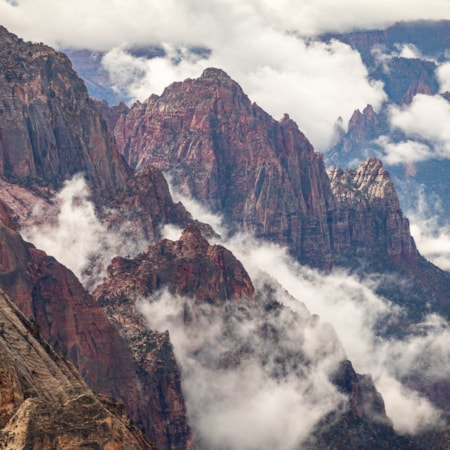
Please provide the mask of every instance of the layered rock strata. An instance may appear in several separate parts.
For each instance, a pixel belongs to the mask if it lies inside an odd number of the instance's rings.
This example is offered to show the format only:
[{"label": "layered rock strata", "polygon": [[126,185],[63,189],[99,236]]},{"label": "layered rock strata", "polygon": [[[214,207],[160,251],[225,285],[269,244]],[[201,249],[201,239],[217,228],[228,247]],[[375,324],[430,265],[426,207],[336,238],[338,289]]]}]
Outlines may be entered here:
[{"label": "layered rock strata", "polygon": [[4,27],[0,27],[0,174],[14,181],[31,186],[36,183],[59,188],[63,181],[80,172],[84,173],[90,184],[96,197],[100,198],[109,196],[122,186],[131,172],[117,151],[107,126],[89,97],[83,81],[76,75],[67,56],[44,45],[25,42],[8,32]]},{"label": "layered rock strata", "polygon": [[58,448],[72,448],[145,449],[156,449],[134,425],[118,402],[104,397],[96,397],[88,387],[74,367],[63,357],[52,349],[41,337],[35,323],[30,323],[4,293],[0,292],[0,443],[2,449],[30,448],[44,450]]},{"label": "layered rock strata", "polygon": [[[70,359],[90,386],[97,392],[105,393],[123,401],[129,413],[138,425],[144,427],[147,434],[158,447],[166,449],[190,447],[190,431],[186,422],[183,396],[181,389],[178,371],[170,344],[166,344],[165,351],[159,354],[152,371],[142,374],[129,346],[108,319],[104,311],[83,288],[74,274],[42,251],[23,241],[8,214],[6,206],[1,205],[0,213],[0,287],[8,293],[27,317],[31,318],[39,328],[41,335]],[[147,383],[158,386],[158,396],[142,395],[141,386]],[[158,413],[154,403],[174,406],[165,408],[163,418]]]},{"label": "layered rock strata", "polygon": [[117,122],[114,134],[119,147],[131,166],[139,171],[150,164],[170,173],[178,188],[224,215],[231,225],[252,232],[257,236],[288,246],[298,260],[329,269],[332,259],[326,217],[330,195],[326,172],[321,155],[317,154],[293,121],[286,116],[278,122],[249,100],[240,87],[221,70],[208,68],[199,79],[175,83],[167,88],[161,97],[153,95],[143,103],[136,103],[127,114],[122,115]]}]

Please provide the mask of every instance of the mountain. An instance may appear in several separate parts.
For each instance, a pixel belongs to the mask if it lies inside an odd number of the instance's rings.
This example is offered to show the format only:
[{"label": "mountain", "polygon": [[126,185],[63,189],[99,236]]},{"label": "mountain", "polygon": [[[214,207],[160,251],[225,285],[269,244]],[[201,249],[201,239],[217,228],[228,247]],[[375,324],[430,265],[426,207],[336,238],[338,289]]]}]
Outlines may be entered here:
[{"label": "mountain", "polygon": [[41,336],[35,322],[31,324],[5,294],[0,291],[0,391],[1,395],[0,412],[0,446],[6,449],[29,448],[49,449],[78,447],[122,449],[155,449],[127,416],[122,405],[106,396],[96,395],[90,390],[72,364],[54,350]]},{"label": "mountain", "polygon": [[0,90],[2,94],[2,103],[0,109],[0,174],[10,180],[60,188],[63,182],[76,173],[82,172],[90,182],[94,195],[100,198],[109,196],[122,186],[131,172],[114,147],[113,139],[107,127],[90,98],[83,82],[75,73],[67,56],[44,45],[24,42],[1,26],[0,30],[1,50],[0,58],[2,62],[0,81]]},{"label": "mountain", "polygon": [[[119,399],[126,405],[128,412],[137,424],[145,428],[148,437],[161,448],[189,448],[190,433],[186,420],[178,370],[171,345],[167,343],[158,357],[159,363],[167,365],[168,371],[152,367],[147,371],[141,369],[128,343],[108,319],[102,307],[98,305],[83,287],[73,273],[55,260],[22,239],[5,207],[1,204],[0,226],[1,246],[0,286],[15,302],[24,314],[33,321],[43,337],[62,352],[75,366],[92,389]],[[155,395],[143,395],[141,385],[155,384],[162,390],[164,386],[167,392],[159,391],[158,401],[173,402],[174,407],[158,410],[154,404]],[[172,446],[169,442],[175,434],[177,443]],[[159,335],[154,335],[151,342],[160,340]]]},{"label": "mountain", "polygon": [[[393,183],[380,162],[373,159],[363,164],[352,174],[337,171],[331,172],[331,182],[326,172],[322,156],[316,153],[294,122],[286,116],[277,122],[249,100],[238,85],[221,70],[207,69],[200,78],[172,84],[159,96],[153,95],[143,103],[137,103],[117,121],[114,133],[118,147],[132,167],[139,171],[151,164],[170,174],[176,187],[221,214],[234,229],[252,232],[255,236],[287,247],[298,261],[327,271],[337,265],[352,267],[362,262],[375,272],[386,266],[426,285],[422,289],[435,288],[439,310],[448,316],[448,296],[449,276],[435,267],[432,287],[427,285],[428,276],[420,277],[424,264],[410,235],[408,220],[402,214]],[[378,124],[374,111],[367,107],[361,120],[357,115],[353,121],[364,125],[356,127],[363,138],[374,132],[371,120]]]},{"label": "mountain", "polygon": [[[448,314],[448,275],[423,259],[416,248],[388,173],[377,159],[369,159],[356,170],[326,170],[322,155],[318,154],[288,115],[277,121],[249,100],[237,83],[220,69],[207,69],[200,78],[170,85],[161,96],[152,96],[145,102],[112,110],[108,122],[114,125],[115,144],[99,111],[64,56],[40,44],[24,43],[3,29],[0,98],[10,99],[17,92],[27,92],[1,126],[2,148],[12,150],[11,136],[18,136],[19,162],[7,150],[0,194],[8,203],[0,203],[0,285],[32,321],[31,329],[69,359],[93,390],[116,397],[156,448],[294,448],[301,443],[310,448],[411,448],[442,447],[449,433],[437,418],[433,430],[413,437],[399,435],[388,418],[382,397],[368,374],[357,374],[332,326],[309,312],[301,301],[307,289],[289,293],[275,276],[277,260],[273,259],[273,274],[257,272],[250,262],[248,269],[227,247],[228,237],[195,220],[182,204],[174,202],[162,171],[171,173],[174,186],[222,215],[232,238],[247,231],[246,239],[263,246],[265,240],[288,249],[294,258],[286,260],[306,278],[317,277],[327,284],[327,274],[344,277],[342,267],[361,280],[376,274],[388,280],[377,288],[403,312],[377,324],[374,339],[395,342],[419,337],[430,314]],[[90,295],[71,271],[21,237],[19,228],[34,216],[29,209],[38,200],[54,207],[56,189],[79,170],[85,173],[104,232],[123,242],[134,240],[141,245],[139,255],[117,255]],[[405,385],[424,393],[448,413],[448,374],[444,370],[438,378],[414,373],[415,377],[397,376]],[[168,228],[184,230],[178,239],[164,239]],[[54,153],[49,164],[37,164],[51,147]],[[117,410],[117,401],[103,398],[108,408]],[[22,59],[29,65],[28,76],[20,71]],[[260,258],[271,260],[277,246]],[[259,433],[249,433],[251,426],[256,419]],[[92,422],[80,428],[90,436]],[[20,416],[17,424],[25,427],[26,417]],[[33,117],[28,126],[24,127],[23,117]],[[45,212],[36,224],[49,220]],[[28,158],[30,171],[21,163]],[[11,45],[17,54],[7,53]]]}]

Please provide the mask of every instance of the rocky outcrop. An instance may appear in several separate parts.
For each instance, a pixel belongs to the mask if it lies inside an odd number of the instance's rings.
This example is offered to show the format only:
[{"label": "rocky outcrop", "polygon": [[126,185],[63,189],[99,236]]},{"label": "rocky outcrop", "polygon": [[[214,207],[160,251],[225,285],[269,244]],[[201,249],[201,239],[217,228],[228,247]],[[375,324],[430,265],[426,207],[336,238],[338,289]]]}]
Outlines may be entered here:
[{"label": "rocky outcrop", "polygon": [[367,105],[362,111],[356,110],[351,117],[347,126],[347,131],[344,130],[341,124],[340,133],[336,142],[326,155],[327,163],[341,168],[350,167],[354,167],[359,164],[368,157],[374,144],[372,142],[384,133],[388,133],[389,129],[388,121],[384,113],[376,113],[371,105]]},{"label": "rocky outcrop", "polygon": [[67,56],[44,45],[25,42],[10,33],[4,28],[0,26],[0,174],[14,181],[31,186],[36,183],[60,187],[63,181],[80,172],[84,173],[97,198],[104,198],[116,192],[122,186],[131,172],[117,151],[106,124],[89,98],[83,82],[75,73]]},{"label": "rocky outcrop", "polygon": [[396,262],[411,261],[419,256],[413,239],[410,234],[409,222],[402,214],[394,186],[388,173],[384,168],[380,160],[372,158],[366,161],[354,170],[344,170],[333,168],[329,169],[329,174],[332,191],[336,200],[336,208],[330,212],[331,236],[332,245],[335,253],[342,256],[350,252],[364,256],[377,253],[381,256],[386,255]]},{"label": "rocky outcrop", "polygon": [[196,225],[190,224],[183,232],[179,240],[175,241],[165,239],[149,247],[146,252],[139,255],[134,259],[127,259],[120,257],[114,258],[108,268],[108,281],[97,288],[93,294],[101,303],[104,298],[117,302],[124,298],[135,300],[147,297],[165,288],[173,295],[187,296],[195,298],[197,302],[221,305],[228,301],[239,302],[243,299],[253,301],[255,292],[253,285],[245,269],[229,250],[222,246],[209,244]]},{"label": "rocky outcrop", "polygon": [[[161,448],[183,448],[190,440],[190,432],[185,419],[184,402],[179,381],[179,375],[168,342],[164,354],[160,352],[154,362],[156,366],[150,382],[159,387],[165,376],[168,393],[161,391],[156,397],[143,395],[141,388],[148,380],[140,374],[139,367],[126,340],[123,339],[107,317],[101,306],[95,302],[72,273],[53,258],[48,256],[42,251],[23,241],[18,232],[13,229],[14,224],[8,215],[6,207],[2,206],[0,214],[0,287],[10,295],[26,316],[32,319],[39,328],[41,335],[70,359],[90,386],[97,392],[106,393],[123,401],[129,413],[138,425],[145,427],[148,436]],[[164,422],[155,412],[155,403],[160,405],[173,404],[177,405],[175,412],[165,410]],[[173,366],[167,373],[165,363],[167,359],[172,360]],[[175,440],[178,446],[165,444],[171,439]]]},{"label": "rocky outcrop", "polygon": [[129,108],[123,101],[118,104],[110,107],[106,100],[102,100],[94,98],[93,101],[97,107],[100,113],[106,122],[111,132],[113,132],[115,126],[121,114],[128,114]]},{"label": "rocky outcrop", "polygon": [[154,242],[161,239],[164,226],[170,224],[182,229],[190,223],[195,223],[206,236],[213,236],[215,233],[211,226],[194,220],[191,215],[185,208],[181,202],[175,203],[170,193],[168,184],[162,172],[154,167],[150,166],[129,178],[124,188],[119,191],[117,195],[108,202],[103,218],[111,229],[120,229],[124,239],[135,239],[140,238],[147,242]]},{"label": "rocky outcrop", "polygon": [[189,80],[169,86],[160,97],[152,95],[145,103],[136,103],[126,115],[121,116],[115,128],[115,137],[119,147],[132,167],[141,170],[150,164],[170,173],[178,188],[224,215],[231,225],[252,232],[257,236],[288,246],[300,261],[328,269],[332,261],[326,221],[326,215],[330,194],[322,157],[316,153],[292,120],[287,115],[278,123],[246,97],[239,86],[219,69],[207,69],[199,79]]},{"label": "rocky outcrop", "polygon": [[4,293],[0,292],[0,443],[1,449],[32,448],[42,450],[58,448],[80,447],[118,449],[156,449],[133,424],[121,405],[112,399],[95,396],[72,365],[62,356],[53,350],[42,338],[36,325],[29,322]]}]

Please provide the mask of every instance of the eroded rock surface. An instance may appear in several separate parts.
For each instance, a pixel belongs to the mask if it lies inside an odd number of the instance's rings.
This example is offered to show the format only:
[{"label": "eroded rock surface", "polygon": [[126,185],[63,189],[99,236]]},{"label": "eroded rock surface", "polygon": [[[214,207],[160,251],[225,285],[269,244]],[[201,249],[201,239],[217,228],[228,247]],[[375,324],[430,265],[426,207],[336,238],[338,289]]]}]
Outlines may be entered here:
[{"label": "eroded rock surface", "polygon": [[35,324],[30,323],[4,293],[0,292],[0,443],[2,449],[32,448],[42,450],[58,448],[80,448],[84,447],[104,449],[156,449],[134,425],[121,406],[115,400],[95,396],[82,379],[74,367],[43,340]]}]

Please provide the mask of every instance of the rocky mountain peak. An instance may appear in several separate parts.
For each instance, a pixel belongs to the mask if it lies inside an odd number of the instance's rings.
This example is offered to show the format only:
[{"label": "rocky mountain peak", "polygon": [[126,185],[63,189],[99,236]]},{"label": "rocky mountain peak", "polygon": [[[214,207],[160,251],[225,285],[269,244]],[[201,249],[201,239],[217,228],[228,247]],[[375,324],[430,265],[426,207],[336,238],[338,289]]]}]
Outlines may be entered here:
[{"label": "rocky mountain peak", "polygon": [[37,182],[59,188],[64,181],[79,172],[83,172],[88,180],[95,196],[104,198],[116,192],[124,183],[131,172],[117,151],[113,139],[100,115],[90,99],[83,81],[75,73],[67,56],[43,45],[23,41],[3,28],[0,43],[0,94],[2,101],[0,108],[0,174],[15,182],[32,184]]},{"label": "rocky mountain peak", "polygon": [[347,170],[332,168],[328,172],[332,191],[336,200],[336,207],[332,213],[333,221],[333,244],[337,253],[346,253],[352,250],[369,254],[373,252],[388,255],[398,262],[403,258],[410,260],[418,255],[414,241],[410,234],[409,223],[402,213],[394,185],[389,174],[384,168],[381,161],[375,158],[370,158],[361,164],[357,169]]},{"label": "rocky mountain peak", "polygon": [[[282,121],[276,121],[256,105],[251,103],[240,87],[221,70],[209,68],[201,78],[171,84],[160,97],[153,96],[141,105],[135,105],[118,120],[114,133],[119,147],[130,164],[139,171],[151,164],[171,174],[172,180],[180,190],[204,203],[215,211],[220,211],[233,227],[240,227],[257,235],[290,247],[293,253],[303,261],[329,268],[331,260],[325,217],[330,194],[322,157],[317,154],[295,123],[286,116]],[[314,239],[303,239],[306,228],[313,230]]]},{"label": "rocky mountain peak", "polygon": [[224,81],[235,84],[234,83],[234,82],[228,74],[223,70],[219,68],[215,68],[211,67],[212,68],[206,68],[202,73],[200,77],[200,79],[209,80],[207,79],[212,80],[216,82],[220,81]]},{"label": "rocky mountain peak", "polygon": [[328,172],[332,189],[338,201],[345,197],[350,202],[360,201],[363,197],[368,200],[372,201],[376,199],[383,200],[394,208],[400,208],[395,188],[388,171],[384,168],[381,160],[374,158],[370,158],[365,161],[357,168],[353,170],[344,170],[337,168],[330,168]]},{"label": "rocky mountain peak", "polygon": [[147,251],[132,259],[118,257],[114,258],[108,269],[108,280],[95,290],[95,297],[114,299],[129,298],[134,299],[147,297],[155,293],[164,286],[171,293],[195,298],[200,302],[206,302],[220,305],[228,301],[238,302],[243,298],[254,301],[254,287],[245,269],[229,250],[219,245],[211,245],[202,235],[197,225],[190,224],[185,228],[178,242],[164,239],[148,247]]}]

